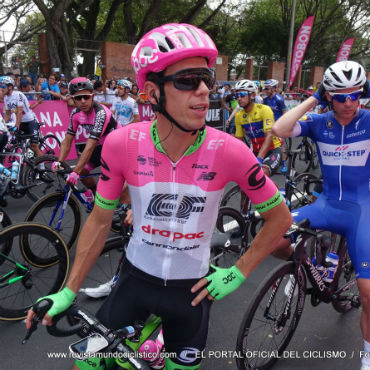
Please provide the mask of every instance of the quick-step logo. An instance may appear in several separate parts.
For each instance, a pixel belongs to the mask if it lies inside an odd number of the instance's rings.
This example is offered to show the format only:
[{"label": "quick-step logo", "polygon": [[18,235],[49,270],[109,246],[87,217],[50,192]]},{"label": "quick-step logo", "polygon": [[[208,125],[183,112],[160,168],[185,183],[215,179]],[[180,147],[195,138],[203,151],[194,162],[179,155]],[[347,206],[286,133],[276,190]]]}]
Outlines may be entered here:
[{"label": "quick-step logo", "polygon": [[359,141],[359,142],[342,145],[334,145],[318,142],[318,146],[321,154],[322,160],[324,165],[335,166],[339,165],[360,167],[365,165],[369,155],[370,144],[370,140]]}]

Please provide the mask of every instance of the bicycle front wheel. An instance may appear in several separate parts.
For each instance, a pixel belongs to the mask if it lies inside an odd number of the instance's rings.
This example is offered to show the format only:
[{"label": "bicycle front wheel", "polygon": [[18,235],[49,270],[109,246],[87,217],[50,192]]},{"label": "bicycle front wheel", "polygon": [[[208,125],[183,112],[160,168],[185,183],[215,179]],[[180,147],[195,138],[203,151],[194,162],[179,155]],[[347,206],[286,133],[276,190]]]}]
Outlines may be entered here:
[{"label": "bicycle front wheel", "polygon": [[250,207],[250,200],[237,184],[235,185],[223,195],[220,205],[220,207],[231,207],[245,214],[247,213]]},{"label": "bicycle front wheel", "polygon": [[[82,219],[81,210],[77,199],[72,194],[69,198],[64,210],[63,207],[65,193],[61,191],[48,194],[47,195],[34,204],[28,212],[24,221],[34,221],[38,223],[50,226],[60,234],[66,243],[68,249],[72,248],[78,236],[81,226]],[[41,264],[49,264],[55,262],[51,259],[38,262]],[[64,214],[58,231],[57,228],[59,219],[63,210]],[[27,245],[25,245],[25,253],[28,257],[29,253]],[[36,257],[30,255],[30,259],[35,260]]]},{"label": "bicycle front wheel", "polygon": [[[236,350],[241,356],[237,360],[238,369],[243,370],[265,370],[270,368],[277,360],[289,343],[296,329],[303,310],[306,291],[306,278],[303,269],[299,268],[296,281],[296,285],[292,285],[292,278],[294,274],[295,267],[293,262],[287,262],[274,269],[265,279],[256,291],[250,302],[249,306],[242,321],[237,338]],[[252,357],[248,354],[261,353],[264,351],[273,355],[263,358],[258,356]]]},{"label": "bicycle front wheel", "polygon": [[110,292],[118,276],[119,267],[121,259],[125,253],[124,239],[120,236],[116,236],[108,239],[105,244],[104,248],[85,280],[80,291],[79,297],[102,298],[106,297]]},{"label": "bicycle front wheel", "polygon": [[289,193],[288,198],[290,202],[290,209],[292,210],[308,205],[312,203],[313,193],[316,184],[320,183],[321,180],[314,175],[310,173],[303,173],[296,176],[293,180],[293,186],[286,192]]},{"label": "bicycle front wheel", "polygon": [[[22,170],[22,175],[21,179],[22,185],[29,187],[26,193],[29,198],[33,201],[36,202],[46,194],[63,188],[65,182],[63,177],[58,174],[51,171],[51,169],[53,162],[58,160],[57,156],[49,155],[44,155],[35,158],[33,164],[25,166]],[[66,163],[62,161],[61,165],[64,171],[68,173],[72,171],[71,167]]]},{"label": "bicycle front wheel", "polygon": [[220,207],[216,223],[216,227],[212,237],[211,246],[211,261],[214,265],[226,268],[233,266],[238,259],[243,255],[247,248],[248,237],[247,234],[247,226],[242,215],[235,209],[228,207]]},{"label": "bicycle front wheel", "polygon": [[46,135],[40,139],[39,146],[40,149],[43,154],[54,155],[55,155],[58,150],[59,153],[60,149],[60,141],[55,135],[51,134]]},{"label": "bicycle front wheel", "polygon": [[[69,258],[68,251],[64,242],[60,235],[47,226],[34,223],[20,223],[20,224],[9,226],[0,232],[0,320],[19,320],[25,318],[28,310],[36,301],[39,297],[44,296],[58,292],[63,286],[66,280],[69,268]],[[36,263],[25,258],[22,247],[22,242],[25,238],[29,240],[31,247],[35,254],[48,258],[49,255],[57,256],[57,263],[48,267],[40,266]]]},{"label": "bicycle front wheel", "polygon": [[312,168],[314,157],[314,153],[313,155],[314,150],[311,145],[308,141],[305,141],[302,147],[298,147],[297,149],[301,149],[299,153],[296,153],[293,155],[292,166],[294,168],[299,172],[307,172]]}]

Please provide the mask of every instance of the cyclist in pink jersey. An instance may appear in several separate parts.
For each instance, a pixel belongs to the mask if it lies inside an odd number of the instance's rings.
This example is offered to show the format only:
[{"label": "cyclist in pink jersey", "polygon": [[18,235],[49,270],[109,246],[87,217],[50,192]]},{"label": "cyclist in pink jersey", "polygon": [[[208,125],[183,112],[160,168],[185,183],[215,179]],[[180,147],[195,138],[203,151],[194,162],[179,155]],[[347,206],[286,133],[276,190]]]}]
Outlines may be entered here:
[{"label": "cyclist in pink jersey", "polygon": [[[201,363],[200,352],[204,350],[208,332],[209,310],[212,301],[221,299],[238,288],[263,259],[273,251],[274,241],[281,238],[291,223],[291,216],[276,187],[264,174],[255,156],[242,142],[227,134],[204,125],[209,103],[209,92],[214,82],[214,76],[211,68],[217,56],[217,49],[208,35],[197,27],[186,24],[167,24],[151,31],[140,40],[132,54],[131,62],[135,70],[139,88],[144,90],[157,116],[157,121],[137,123],[112,132],[105,141],[102,153],[102,174],[98,184],[95,206],[81,233],[75,260],[67,286],[62,292],[48,297],[55,303],[42,322],[49,325],[54,315],[67,309],[90,269],[99,255],[109,231],[111,219],[120,197],[123,184],[127,182],[133,210],[134,230],[118,279],[112,291],[96,315],[103,324],[117,329],[138,320],[144,320],[151,312],[162,318],[164,340],[166,351],[176,353],[176,358],[165,358],[165,369],[199,369]],[[230,268],[209,267],[210,243],[217,216],[218,207],[224,188],[230,180],[239,184],[265,219],[263,227],[247,252]],[[27,319],[28,328],[34,314],[31,309]],[[83,368],[84,363],[78,362],[75,368]]]},{"label": "cyclist in pink jersey", "polygon": [[[84,149],[73,171],[67,178],[67,182],[76,185],[80,175],[87,175],[93,169],[100,166],[100,160],[103,143],[107,135],[117,127],[117,123],[113,117],[111,111],[106,107],[98,103],[93,100],[93,85],[90,80],[84,77],[79,77],[71,80],[68,88],[76,107],[71,113],[69,126],[65,138],[62,142],[58,161],[53,163],[52,170],[60,168],[60,162],[64,161],[69,153],[77,131],[78,127],[81,126],[89,133],[89,137],[87,141]],[[96,185],[93,178],[87,178],[82,180],[85,185],[95,193]]]}]

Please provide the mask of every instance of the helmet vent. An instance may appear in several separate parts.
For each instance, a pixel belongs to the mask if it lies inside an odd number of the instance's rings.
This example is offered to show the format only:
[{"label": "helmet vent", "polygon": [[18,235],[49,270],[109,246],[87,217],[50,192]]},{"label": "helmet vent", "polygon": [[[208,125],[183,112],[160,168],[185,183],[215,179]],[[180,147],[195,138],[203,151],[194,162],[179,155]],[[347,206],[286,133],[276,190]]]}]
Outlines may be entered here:
[{"label": "helmet vent", "polygon": [[349,81],[350,79],[351,81],[353,71],[351,70],[353,69],[351,69],[347,71],[343,71],[343,73]]},{"label": "helmet vent", "polygon": [[190,32],[196,41],[198,45],[203,46],[204,46],[204,44],[198,34],[195,30],[189,27],[186,27],[188,31],[189,32]]},{"label": "helmet vent", "polygon": [[185,48],[191,48],[192,46],[188,38],[182,33],[177,33],[176,35],[182,44]]},{"label": "helmet vent", "polygon": [[141,54],[142,56],[146,56],[151,57],[153,54],[153,49],[150,47],[143,47],[141,50]]}]

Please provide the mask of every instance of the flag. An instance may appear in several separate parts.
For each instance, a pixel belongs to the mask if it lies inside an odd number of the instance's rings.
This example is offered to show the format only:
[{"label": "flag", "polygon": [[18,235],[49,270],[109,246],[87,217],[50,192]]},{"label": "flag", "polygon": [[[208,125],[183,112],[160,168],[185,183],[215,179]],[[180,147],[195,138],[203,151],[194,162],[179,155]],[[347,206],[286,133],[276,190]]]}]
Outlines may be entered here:
[{"label": "flag", "polygon": [[349,38],[343,43],[338,53],[337,57],[336,62],[345,61],[349,59],[349,56],[351,51],[352,45],[353,47],[354,38]]},{"label": "flag", "polygon": [[289,81],[289,87],[291,87],[293,83],[300,66],[309,41],[314,21],[314,16],[310,16],[303,22],[299,31],[296,38],[293,53]]}]

